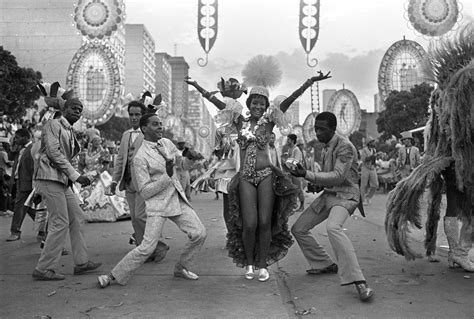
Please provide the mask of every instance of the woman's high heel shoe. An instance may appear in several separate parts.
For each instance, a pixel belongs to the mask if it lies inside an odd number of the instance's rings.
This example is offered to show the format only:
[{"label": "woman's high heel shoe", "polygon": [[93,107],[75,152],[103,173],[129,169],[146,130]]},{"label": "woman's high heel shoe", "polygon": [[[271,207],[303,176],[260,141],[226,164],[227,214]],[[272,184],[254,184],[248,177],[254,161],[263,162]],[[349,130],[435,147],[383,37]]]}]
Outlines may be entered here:
[{"label": "woman's high heel shoe", "polygon": [[259,272],[258,279],[260,282],[264,282],[268,280],[269,278],[269,273],[267,269],[265,268],[260,268]]},{"label": "woman's high heel shoe", "polygon": [[248,265],[250,266],[246,266],[246,270],[245,277],[246,279],[251,280],[255,277],[254,270],[252,265]]}]

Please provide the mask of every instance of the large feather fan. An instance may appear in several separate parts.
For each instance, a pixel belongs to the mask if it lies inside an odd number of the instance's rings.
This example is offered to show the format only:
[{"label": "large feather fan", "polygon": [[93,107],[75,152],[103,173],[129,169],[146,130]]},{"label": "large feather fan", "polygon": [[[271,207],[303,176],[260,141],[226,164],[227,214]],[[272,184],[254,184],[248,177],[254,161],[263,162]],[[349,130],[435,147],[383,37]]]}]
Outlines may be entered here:
[{"label": "large feather fan", "polygon": [[422,256],[409,245],[410,226],[421,228],[421,213],[420,200],[428,188],[427,197],[428,201],[425,240],[427,255],[433,254],[436,246],[436,236],[437,226],[440,214],[441,190],[441,173],[454,162],[456,176],[457,188],[466,195],[462,203],[457,203],[461,208],[458,218],[470,218],[470,211],[465,204],[470,202],[467,197],[473,193],[473,169],[472,165],[474,151],[472,147],[473,142],[471,134],[473,120],[474,86],[474,24],[470,23],[461,30],[454,39],[445,39],[430,48],[425,66],[425,74],[438,85],[430,99],[431,114],[426,130],[426,150],[424,162],[413,171],[411,175],[398,183],[395,189],[391,191],[387,203],[387,211],[385,226],[387,236],[390,247],[399,254],[410,260]]},{"label": "large feather fan", "polygon": [[277,86],[281,82],[282,76],[282,72],[279,64],[275,57],[270,56],[258,55],[249,60],[245,66],[242,72],[243,80],[246,86],[261,86],[269,88]]},{"label": "large feather fan", "polygon": [[[422,165],[418,167],[406,178],[399,182],[393,190],[389,193],[389,197],[387,201],[387,213],[385,221],[385,228],[389,245],[397,253],[404,256],[407,260],[411,260],[422,257],[409,244],[410,227],[414,226],[418,228],[422,228],[422,220],[420,203],[420,199],[425,192],[427,186],[431,185],[434,181],[439,182],[439,178],[442,171],[450,165],[452,159],[448,157],[441,158],[429,157],[424,160]],[[431,202],[436,205],[436,200]]]}]

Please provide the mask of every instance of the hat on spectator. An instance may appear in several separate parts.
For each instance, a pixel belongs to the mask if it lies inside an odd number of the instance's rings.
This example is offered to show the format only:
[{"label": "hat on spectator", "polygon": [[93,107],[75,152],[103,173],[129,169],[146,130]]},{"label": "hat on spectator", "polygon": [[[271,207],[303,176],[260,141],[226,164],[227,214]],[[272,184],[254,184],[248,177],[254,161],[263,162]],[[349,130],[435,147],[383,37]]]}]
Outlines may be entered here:
[{"label": "hat on spectator", "polygon": [[412,142],[414,142],[414,139],[412,135],[412,132],[408,131],[404,131],[406,132],[402,132],[401,135],[402,136],[400,140],[403,142],[406,139],[411,139]]}]

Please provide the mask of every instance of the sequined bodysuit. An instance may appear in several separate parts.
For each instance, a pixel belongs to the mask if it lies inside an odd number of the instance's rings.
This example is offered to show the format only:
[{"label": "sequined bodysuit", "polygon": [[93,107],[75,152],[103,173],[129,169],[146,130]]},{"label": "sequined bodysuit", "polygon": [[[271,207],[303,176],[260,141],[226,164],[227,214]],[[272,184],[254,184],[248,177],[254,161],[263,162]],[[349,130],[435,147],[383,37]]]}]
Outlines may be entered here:
[{"label": "sequined bodysuit", "polygon": [[255,136],[250,138],[244,137],[241,130],[240,132],[237,141],[241,149],[246,151],[243,166],[240,173],[241,178],[247,181],[257,187],[259,183],[272,173],[272,169],[269,167],[257,170],[256,168],[257,158],[257,149],[264,150],[268,147],[269,135],[266,130],[265,126],[261,126],[256,129],[254,133]]}]

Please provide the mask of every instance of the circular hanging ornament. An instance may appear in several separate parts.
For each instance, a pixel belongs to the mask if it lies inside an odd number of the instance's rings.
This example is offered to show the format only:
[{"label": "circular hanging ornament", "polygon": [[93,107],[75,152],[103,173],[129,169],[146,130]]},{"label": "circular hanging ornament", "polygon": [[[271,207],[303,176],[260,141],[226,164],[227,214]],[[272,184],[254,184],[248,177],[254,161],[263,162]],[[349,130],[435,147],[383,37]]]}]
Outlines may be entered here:
[{"label": "circular hanging ornament", "polygon": [[119,26],[123,24],[124,18],[124,5],[122,0],[79,0],[75,9],[74,18],[77,28],[83,35],[93,39],[95,38],[100,39],[111,36],[113,32],[117,30]]},{"label": "circular hanging ornament", "polygon": [[205,126],[201,126],[198,131],[199,136],[203,138],[207,138],[209,136],[210,132],[210,131],[209,127]]},{"label": "circular hanging ornament", "polygon": [[346,89],[336,91],[332,96],[328,104],[328,111],[332,112],[336,116],[337,120],[337,132],[341,135],[348,137],[353,133],[358,130],[361,122],[361,113],[359,103],[354,93]]},{"label": "circular hanging ornament", "polygon": [[452,30],[458,19],[459,15],[459,8],[456,0],[409,0],[407,12],[409,20],[414,29],[422,34],[428,36],[440,36]]},{"label": "circular hanging ornament", "polygon": [[408,91],[417,84],[420,84],[424,81],[421,73],[421,66],[426,55],[425,51],[421,45],[414,41],[403,39],[392,44],[386,52],[381,62],[378,77],[378,83],[379,93],[383,102],[387,98],[391,91]]},{"label": "circular hanging ornament", "polygon": [[83,111],[82,115],[85,123],[95,125],[99,125],[108,121],[115,112],[115,107],[120,104],[122,81],[115,55],[108,46],[101,44],[86,43],[75,54],[68,68],[66,84],[68,88],[72,88],[77,96],[83,104]]}]

